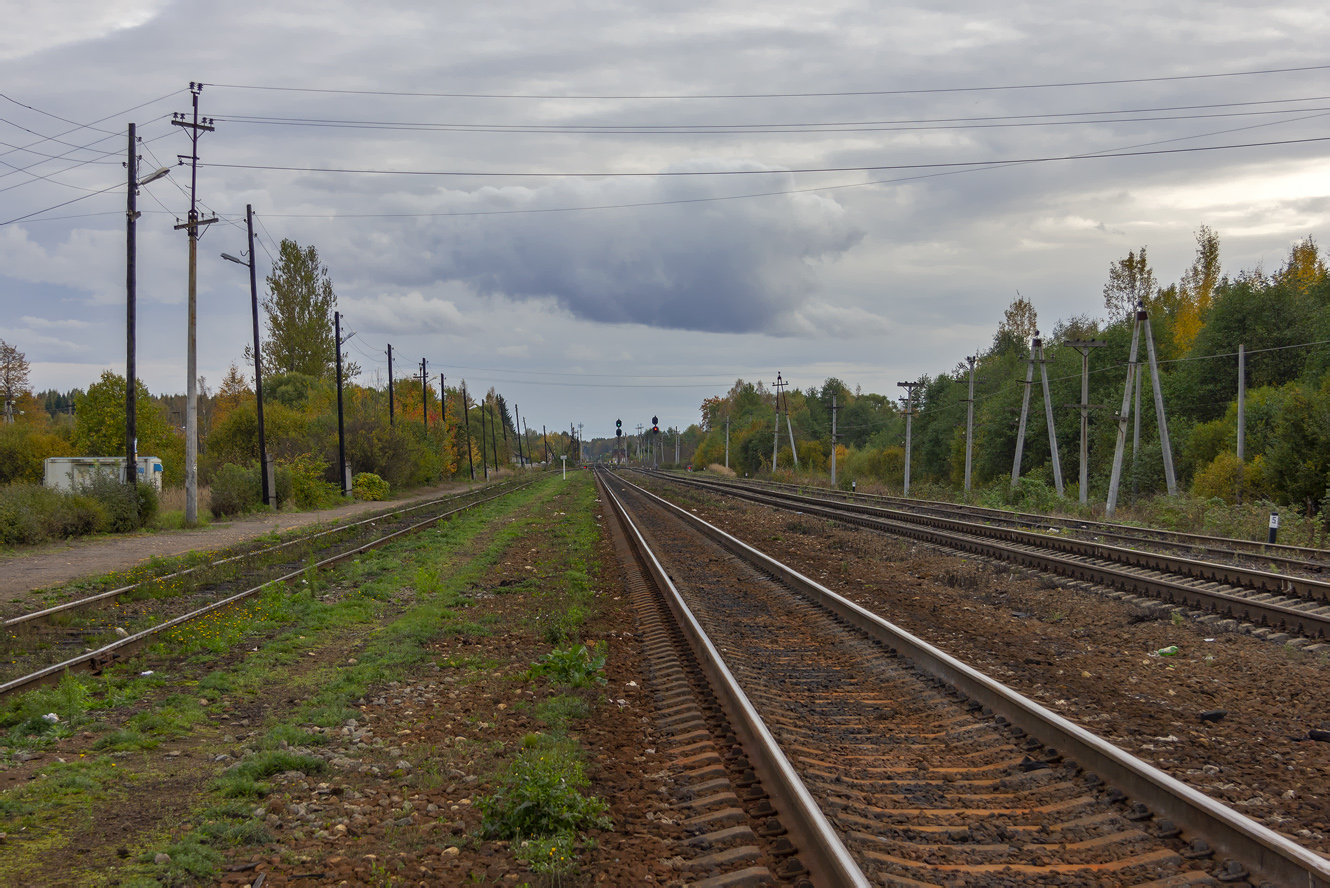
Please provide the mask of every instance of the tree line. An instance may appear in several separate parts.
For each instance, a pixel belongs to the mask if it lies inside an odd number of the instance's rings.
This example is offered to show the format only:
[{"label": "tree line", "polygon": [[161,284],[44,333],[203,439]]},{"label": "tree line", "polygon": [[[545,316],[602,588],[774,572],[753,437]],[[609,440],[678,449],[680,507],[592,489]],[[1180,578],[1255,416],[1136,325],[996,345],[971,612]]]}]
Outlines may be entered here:
[{"label": "tree line", "polygon": [[[1070,501],[1078,498],[1081,353],[1064,342],[1100,340],[1106,344],[1091,353],[1088,496],[1102,503],[1107,493],[1137,305],[1149,312],[1160,368],[1162,394],[1179,481],[1185,490],[1204,499],[1267,498],[1307,515],[1330,514],[1330,282],[1323,257],[1312,236],[1294,244],[1282,265],[1271,273],[1258,268],[1227,274],[1220,266],[1220,236],[1204,226],[1196,234],[1196,256],[1177,281],[1161,287],[1144,246],[1111,264],[1103,290],[1105,317],[1062,317],[1041,332],[1037,307],[1019,296],[1008,306],[990,344],[975,357],[973,484],[994,503],[1013,503],[1035,490],[1042,498],[1053,485],[1052,458],[1043,408],[1039,372],[1035,372],[1022,463],[1022,482],[1012,488],[1011,475],[1032,339],[1039,334],[1045,348],[1058,450]],[[899,487],[905,465],[905,408],[897,396],[851,390],[844,381],[834,378],[787,395],[797,445],[792,452],[784,428],[775,442],[775,394],[761,383],[738,380],[729,392],[704,400],[695,433],[696,445],[690,463],[697,467],[724,462],[724,420],[729,419],[731,469],[748,474],[771,473],[774,442],[777,471],[799,471],[826,474],[830,458],[832,398],[837,406],[838,475],[842,485],[864,478]],[[964,481],[969,362],[959,359],[950,371],[920,376],[911,450],[911,482],[959,491]],[[1165,493],[1163,455],[1147,376],[1141,406],[1140,452],[1132,453],[1129,427],[1124,488],[1135,497]],[[1237,448],[1238,345],[1245,346],[1246,452],[1240,465]]]}]

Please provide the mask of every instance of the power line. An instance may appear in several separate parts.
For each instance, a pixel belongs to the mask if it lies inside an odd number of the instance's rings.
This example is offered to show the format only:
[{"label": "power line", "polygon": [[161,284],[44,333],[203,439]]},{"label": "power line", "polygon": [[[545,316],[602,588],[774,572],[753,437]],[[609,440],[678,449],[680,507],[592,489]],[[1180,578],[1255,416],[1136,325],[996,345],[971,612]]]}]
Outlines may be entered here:
[{"label": "power line", "polygon": [[90,128],[97,124],[117,117],[121,117],[141,108],[163,101],[176,95],[184,90],[177,89],[157,98],[136,105],[124,110],[103,117],[93,121],[89,124],[76,125],[73,129],[65,131],[54,137],[44,137],[35,142],[30,143],[22,149],[11,149],[5,152],[0,152],[0,156],[4,156],[16,150],[23,150],[46,141],[52,140],[84,128]]},{"label": "power line", "polygon": [[615,94],[607,95],[511,94],[483,93],[446,93],[267,86],[261,85],[208,83],[209,88],[329,94],[437,98],[501,99],[568,100],[643,100],[791,99],[801,98],[928,95],[956,93],[1054,89],[1078,87],[1159,83],[1330,70],[1330,64],[1227,72],[1089,81],[1068,81],[1043,83],[881,90],[828,91],[822,92],[642,95]]},{"label": "power line", "polygon": [[[953,118],[917,118],[890,120],[704,124],[554,124],[550,125],[512,124],[443,123],[416,121],[388,121],[252,116],[234,116],[217,118],[225,122],[256,125],[360,129],[417,132],[465,132],[498,134],[683,135],[748,135],[801,133],[900,132],[986,128],[1085,125],[1089,124],[1186,121],[1225,118],[1281,115],[1330,110],[1324,107],[1304,107],[1189,114],[1166,114],[1162,112],[1183,110],[1210,111],[1226,108],[1250,108],[1257,105],[1302,103],[1328,100],[1330,96],[1140,109],[999,115]],[[1145,115],[1157,115],[1112,117],[1108,115]]]},{"label": "power line", "polygon": [[17,217],[0,223],[0,227],[22,221],[30,218],[86,199],[93,196],[115,190],[125,184],[119,182],[98,191],[84,195],[47,208],[29,213],[23,216]]},{"label": "power line", "polygon": [[247,164],[200,163],[201,167],[313,173],[334,173],[368,175],[396,175],[425,177],[538,178],[662,178],[865,172],[881,172],[895,170],[973,168],[1002,165],[1020,165],[1090,159],[1103,159],[1197,153],[1203,152],[1317,143],[1330,141],[1329,136],[1224,145],[1138,151],[1120,151],[1086,154],[1045,156],[999,160],[984,160],[833,167],[813,167],[782,169],[674,170],[651,172],[572,172],[387,170],[364,168],[329,168]]}]

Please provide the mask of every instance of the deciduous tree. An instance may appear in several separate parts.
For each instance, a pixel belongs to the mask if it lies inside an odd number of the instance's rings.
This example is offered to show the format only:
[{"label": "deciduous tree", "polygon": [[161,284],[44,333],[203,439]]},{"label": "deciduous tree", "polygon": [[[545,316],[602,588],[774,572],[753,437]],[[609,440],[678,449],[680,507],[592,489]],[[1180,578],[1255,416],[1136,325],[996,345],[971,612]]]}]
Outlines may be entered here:
[{"label": "deciduous tree", "polygon": [[1192,264],[1182,278],[1178,286],[1180,301],[1173,330],[1175,342],[1181,352],[1189,349],[1201,329],[1202,320],[1212,303],[1215,290],[1220,278],[1219,242],[1218,235],[1207,226],[1202,225],[1196,233],[1197,252]]},{"label": "deciduous tree", "polygon": [[[276,264],[266,279],[268,293],[262,304],[266,316],[267,338],[262,345],[262,361],[264,374],[295,373],[330,380],[334,378],[337,353],[334,341],[334,316],[337,300],[327,267],[322,264],[314,246],[302,248],[295,240],[282,239]],[[343,359],[343,380],[354,378],[359,372],[358,366]],[[253,361],[252,349],[246,346],[246,361]]]},{"label": "deciduous tree", "polygon": [[31,395],[31,389],[29,381],[30,368],[25,355],[14,346],[0,339],[0,392],[5,400],[15,401],[22,395]]},{"label": "deciduous tree", "polygon": [[1130,251],[1126,258],[1118,260],[1110,265],[1109,278],[1103,289],[1104,302],[1111,323],[1132,316],[1138,302],[1149,306],[1151,299],[1157,294],[1157,280],[1148,262],[1146,246],[1142,246],[1138,253]]}]

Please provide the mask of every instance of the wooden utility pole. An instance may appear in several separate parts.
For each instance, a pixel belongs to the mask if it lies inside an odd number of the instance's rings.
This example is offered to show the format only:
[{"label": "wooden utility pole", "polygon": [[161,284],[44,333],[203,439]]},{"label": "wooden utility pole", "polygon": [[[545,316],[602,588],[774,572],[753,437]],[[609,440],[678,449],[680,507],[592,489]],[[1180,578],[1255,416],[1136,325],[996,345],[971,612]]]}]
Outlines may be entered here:
[{"label": "wooden utility pole", "polygon": [[393,372],[392,347],[390,342],[387,346],[388,378],[388,393],[390,420],[390,426],[394,425],[394,405]]},{"label": "wooden utility pole", "polygon": [[126,164],[128,173],[126,246],[127,344],[126,383],[126,483],[137,484],[136,421],[136,221],[139,214],[136,208],[137,188],[136,127],[134,123],[128,123],[128,155]]},{"label": "wooden utility pole", "polygon": [[216,217],[201,220],[197,208],[197,184],[198,140],[202,133],[214,131],[213,120],[199,117],[199,97],[203,84],[190,82],[193,113],[192,120],[181,113],[174,114],[170,124],[185,128],[191,140],[191,152],[189,156],[177,155],[181,162],[188,159],[191,166],[190,205],[187,222],[175,224],[175,230],[186,229],[189,242],[187,316],[187,387],[185,421],[186,438],[185,469],[185,525],[191,527],[197,525],[198,495],[197,462],[198,456],[197,349],[197,250],[200,228],[217,221]]},{"label": "wooden utility pole", "polygon": [[914,406],[916,391],[923,383],[917,382],[897,382],[898,386],[906,389],[907,393],[906,397],[900,399],[905,405],[906,426],[905,459],[903,478],[903,496],[908,497],[909,493],[912,450],[912,418],[916,411]]},{"label": "wooden utility pole", "polygon": [[1099,406],[1089,404],[1088,397],[1089,354],[1092,348],[1105,347],[1107,343],[1097,340],[1073,340],[1062,343],[1079,351],[1082,357],[1082,376],[1081,399],[1079,406],[1081,423],[1080,436],[1079,502],[1084,505],[1088,500],[1088,417],[1090,408]]}]

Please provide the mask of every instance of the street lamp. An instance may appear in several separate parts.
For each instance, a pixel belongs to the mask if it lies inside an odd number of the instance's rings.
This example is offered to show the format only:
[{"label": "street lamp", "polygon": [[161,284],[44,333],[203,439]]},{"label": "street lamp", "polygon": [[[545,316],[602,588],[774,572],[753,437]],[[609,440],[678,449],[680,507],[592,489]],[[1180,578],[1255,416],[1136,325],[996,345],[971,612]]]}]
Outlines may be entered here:
[{"label": "street lamp", "polygon": [[126,266],[127,322],[126,411],[126,483],[137,484],[136,349],[136,221],[140,214],[136,209],[138,189],[169,174],[172,167],[161,167],[143,179],[138,178],[136,125],[132,123],[128,124],[127,190]]},{"label": "street lamp", "polygon": [[252,205],[246,205],[249,262],[246,262],[228,253],[222,253],[221,258],[240,265],[247,265],[249,269],[253,326],[253,339],[255,380],[262,500],[265,506],[275,505],[275,492],[271,490],[265,438],[259,332],[259,326],[254,241],[252,219]]}]

